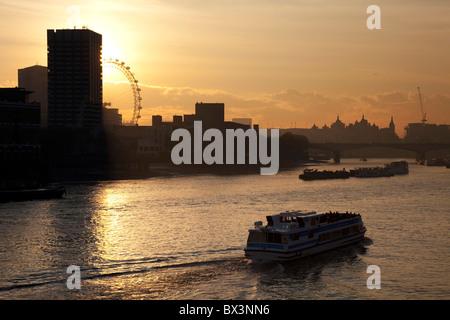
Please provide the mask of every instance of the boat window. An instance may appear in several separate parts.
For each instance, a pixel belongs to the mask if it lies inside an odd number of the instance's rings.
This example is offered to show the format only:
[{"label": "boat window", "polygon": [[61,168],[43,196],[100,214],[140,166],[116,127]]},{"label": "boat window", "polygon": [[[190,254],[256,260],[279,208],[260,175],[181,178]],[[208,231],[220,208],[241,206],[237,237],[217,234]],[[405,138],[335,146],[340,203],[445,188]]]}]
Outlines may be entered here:
[{"label": "boat window", "polygon": [[281,234],[273,233],[268,233],[268,235],[267,242],[272,243],[281,243]]},{"label": "boat window", "polygon": [[327,232],[329,233],[322,234],[319,236],[319,240],[320,242],[323,241],[327,241],[331,239],[332,237],[332,236],[331,232]]},{"label": "boat window", "polygon": [[299,224],[299,227],[305,227],[305,225],[303,219],[301,217],[297,217],[296,219],[298,224]]},{"label": "boat window", "polygon": [[248,238],[248,242],[266,242],[266,233],[264,232],[250,232]]},{"label": "boat window", "polygon": [[319,237],[319,241],[325,241],[337,239],[350,234],[357,233],[359,230],[359,225],[355,226],[353,226],[345,228],[338,230],[328,232],[320,235]]}]

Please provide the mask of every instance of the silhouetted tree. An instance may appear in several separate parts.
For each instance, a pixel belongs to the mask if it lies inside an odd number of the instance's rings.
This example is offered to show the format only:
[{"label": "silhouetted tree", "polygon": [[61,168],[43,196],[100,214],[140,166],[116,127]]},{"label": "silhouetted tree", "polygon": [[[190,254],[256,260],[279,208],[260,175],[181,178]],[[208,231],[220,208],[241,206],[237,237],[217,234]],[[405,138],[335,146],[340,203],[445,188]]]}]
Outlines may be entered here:
[{"label": "silhouetted tree", "polygon": [[280,137],[280,162],[283,164],[288,164],[296,161],[303,160],[307,160],[308,156],[307,149],[309,145],[309,141],[305,136],[292,134],[291,132],[287,132]]}]

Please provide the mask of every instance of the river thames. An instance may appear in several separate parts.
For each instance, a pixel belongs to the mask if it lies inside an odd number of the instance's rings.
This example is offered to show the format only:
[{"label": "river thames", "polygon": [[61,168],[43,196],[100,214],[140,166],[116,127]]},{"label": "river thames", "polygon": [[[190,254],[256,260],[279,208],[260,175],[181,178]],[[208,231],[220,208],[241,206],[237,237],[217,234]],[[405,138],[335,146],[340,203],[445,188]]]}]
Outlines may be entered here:
[{"label": "river thames", "polygon": [[[450,293],[450,195],[450,168],[418,166],[409,158],[409,174],[382,178],[310,181],[301,181],[298,176],[305,167],[286,170],[272,176],[250,175],[221,175],[204,174],[102,182],[69,184],[65,199],[0,204],[0,299],[134,299],[167,300],[201,299],[278,300],[354,299],[450,299]],[[262,220],[269,214],[298,209],[314,210],[318,212],[339,211],[360,213],[367,228],[366,237],[361,243],[288,263],[253,263],[245,258],[243,250],[249,230],[255,221]],[[342,159],[342,163],[316,165],[319,170],[381,165],[396,159],[371,159],[363,164],[356,159]],[[73,265],[80,267],[81,288],[69,290],[67,286],[67,268]],[[380,289],[367,288],[368,268],[371,264],[380,267]]]}]

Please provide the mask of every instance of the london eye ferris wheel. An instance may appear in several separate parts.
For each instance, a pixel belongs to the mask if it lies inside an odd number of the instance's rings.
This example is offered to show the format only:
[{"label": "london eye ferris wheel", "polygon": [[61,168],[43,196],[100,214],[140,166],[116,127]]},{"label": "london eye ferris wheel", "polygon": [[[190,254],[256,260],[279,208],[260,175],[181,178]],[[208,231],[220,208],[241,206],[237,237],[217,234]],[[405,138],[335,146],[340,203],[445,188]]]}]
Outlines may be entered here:
[{"label": "london eye ferris wheel", "polygon": [[[138,125],[138,122],[141,117],[140,112],[142,108],[141,103],[142,99],[141,94],[141,88],[139,88],[138,81],[135,77],[133,72],[131,72],[130,67],[125,64],[125,62],[115,59],[110,58],[108,59],[102,59],[102,66],[108,68],[112,68],[119,71],[122,78],[121,84],[124,85],[123,76],[125,76],[125,82],[128,82],[128,88],[126,93],[122,94],[119,92],[124,89],[119,90],[117,87],[106,90],[107,96],[105,97],[103,105],[111,105],[111,100],[123,100],[125,95],[128,101],[124,102],[129,105],[132,110],[131,120],[130,120],[125,124],[134,125]],[[123,101],[118,101],[119,104],[123,104]],[[129,88],[131,86],[131,94]],[[112,83],[113,81],[109,81]],[[105,92],[105,85],[104,90]]]}]

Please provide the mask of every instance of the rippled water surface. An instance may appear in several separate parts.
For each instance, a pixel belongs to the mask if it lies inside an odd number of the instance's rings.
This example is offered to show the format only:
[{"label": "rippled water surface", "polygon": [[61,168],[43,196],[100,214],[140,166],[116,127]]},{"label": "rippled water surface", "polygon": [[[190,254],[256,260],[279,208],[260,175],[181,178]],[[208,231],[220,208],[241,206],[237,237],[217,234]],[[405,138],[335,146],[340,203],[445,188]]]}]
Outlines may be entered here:
[{"label": "rippled water surface", "polygon": [[[450,299],[450,240],[449,233],[450,197],[450,170],[443,167],[423,167],[410,162],[409,175],[386,178],[313,181],[307,182],[297,179],[302,168],[280,172],[274,176],[246,175],[225,176],[197,175],[68,185],[68,193],[66,199],[0,204],[0,298],[7,299]],[[306,209],[319,211],[349,211],[361,213],[368,230],[363,243],[288,263],[253,263],[244,258],[243,252],[248,232],[254,221],[265,219],[265,215],[293,209]],[[81,290],[69,290],[66,285],[67,269],[71,264],[81,267]],[[368,265],[378,265],[381,271],[381,290],[367,289]],[[358,161],[345,159],[340,165],[322,165],[320,169],[345,167],[349,169],[362,165]],[[364,166],[382,165],[389,160],[371,160]]]}]

